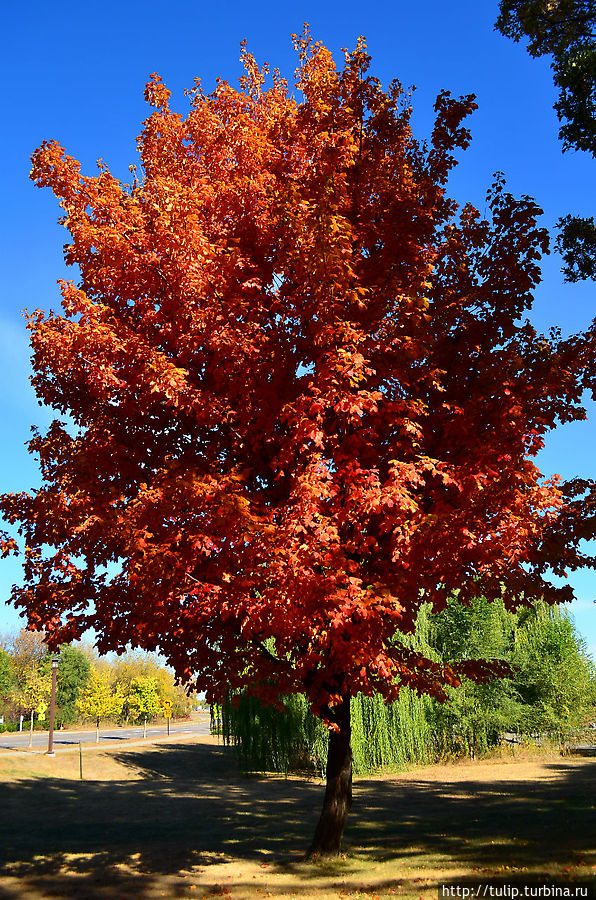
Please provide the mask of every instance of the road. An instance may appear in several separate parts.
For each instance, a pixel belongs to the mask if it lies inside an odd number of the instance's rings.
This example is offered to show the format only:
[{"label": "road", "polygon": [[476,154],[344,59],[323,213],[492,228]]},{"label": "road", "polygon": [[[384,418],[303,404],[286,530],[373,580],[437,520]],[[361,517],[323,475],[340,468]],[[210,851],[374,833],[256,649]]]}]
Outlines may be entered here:
[{"label": "road", "polygon": [[[125,741],[143,739],[143,727],[125,727],[106,725],[99,733],[99,746],[112,746]],[[78,746],[79,742],[87,744],[96,742],[96,730],[54,731],[54,747],[56,751]],[[207,715],[180,722],[172,722],[170,726],[170,735],[204,735],[210,733],[210,719]],[[0,749],[29,750],[30,732],[25,729],[20,733],[8,732],[0,734]],[[48,742],[48,732],[34,731],[32,750],[47,750]],[[167,728],[165,724],[147,726],[147,740],[167,737]]]}]

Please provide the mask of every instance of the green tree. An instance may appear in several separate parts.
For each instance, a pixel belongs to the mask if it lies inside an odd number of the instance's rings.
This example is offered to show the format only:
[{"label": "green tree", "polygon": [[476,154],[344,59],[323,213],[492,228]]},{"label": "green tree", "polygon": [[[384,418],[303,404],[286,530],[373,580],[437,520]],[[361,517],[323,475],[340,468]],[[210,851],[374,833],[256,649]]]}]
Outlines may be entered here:
[{"label": "green tree", "polygon": [[70,645],[65,645],[61,648],[57,674],[56,702],[58,709],[58,722],[69,724],[75,721],[77,714],[77,699],[88,683],[90,675],[90,664],[84,653],[79,649]]},{"label": "green tree", "polygon": [[517,628],[515,644],[511,658],[519,670],[514,680],[525,710],[525,732],[548,732],[565,740],[584,722],[595,702],[596,675],[593,662],[586,652],[584,643],[575,630],[573,623],[565,611],[542,606],[520,615],[521,621]]},{"label": "green tree", "polygon": [[82,718],[96,720],[96,742],[99,742],[99,732],[101,720],[109,716],[120,715],[124,698],[120,685],[112,687],[109,668],[100,668],[92,664],[90,668],[89,682],[76,702],[77,711]]},{"label": "green tree", "polygon": [[[459,689],[449,689],[449,702],[445,704],[433,704],[431,716],[433,728],[441,754],[465,753],[473,758],[496,742],[500,733],[508,729],[511,718],[519,720],[517,692],[512,678],[494,679],[482,684],[464,678]],[[516,614],[506,610],[502,602],[489,603],[485,598],[475,598],[468,606],[461,606],[453,596],[444,610],[431,618],[429,640],[440,660],[450,664],[482,653],[489,659],[504,659],[510,662]]]},{"label": "green tree", "polygon": [[16,681],[14,669],[10,654],[5,649],[0,649],[0,711],[4,714],[6,702],[9,698],[15,686]]},{"label": "green tree", "polygon": [[127,718],[135,722],[143,722],[144,728],[144,737],[146,737],[147,720],[151,719],[160,713],[162,706],[162,701],[159,694],[157,679],[145,676],[138,676],[133,679],[129,689],[125,696],[123,708],[126,712]]},{"label": "green tree", "polygon": [[15,678],[12,660],[10,655],[6,650],[0,649],[0,699],[5,698],[13,687]]},{"label": "green tree", "polygon": [[[496,26],[502,33],[516,41],[526,40],[529,54],[535,57],[550,55],[554,82],[560,93],[555,106],[561,126],[559,134],[565,150],[578,149],[596,155],[596,0],[501,0],[499,17]],[[560,231],[557,246],[564,259],[564,272],[568,281],[596,278],[596,225],[593,217],[580,217],[568,215],[559,220]]]}]

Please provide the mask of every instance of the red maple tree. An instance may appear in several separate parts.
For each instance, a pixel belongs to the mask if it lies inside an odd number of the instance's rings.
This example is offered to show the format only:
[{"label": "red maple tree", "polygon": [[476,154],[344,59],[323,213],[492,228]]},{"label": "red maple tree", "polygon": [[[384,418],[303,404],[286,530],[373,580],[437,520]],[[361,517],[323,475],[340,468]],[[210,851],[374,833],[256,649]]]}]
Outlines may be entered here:
[{"label": "red maple tree", "polygon": [[473,97],[438,96],[434,130],[427,146],[413,139],[408,96],[396,82],[386,92],[368,72],[369,58],[362,40],[338,70],[329,51],[306,35],[295,39],[299,60],[296,100],[277,71],[270,81],[247,52],[239,91],[221,80],[211,95],[195,85],[186,117],[171,111],[167,89],[154,74],[145,95],[154,108],[139,139],[141,172],[125,185],[102,165],[96,177],[81,176],[78,164],[53,140],[34,153],[32,178],[58,195],[70,236],[65,260],[80,269],[80,284],[62,283],[62,311],[29,315],[36,395],[71,421],[55,421],[28,446],[41,462],[44,486],[33,492],[2,496],[0,509],[24,536],[25,584],[13,589],[13,600],[55,645],[95,628],[100,652],[132,646],[160,650],[182,680],[205,691],[210,701],[244,685],[270,703],[290,692],[303,692],[331,730],[325,801],[311,852],[337,852],[351,798],[350,695],[376,692],[393,701],[403,685],[439,697],[464,674],[480,679],[500,672],[499,663],[478,660],[447,668],[409,649],[399,635],[412,633],[422,602],[439,611],[455,591],[463,604],[475,596],[502,598],[508,606],[571,599],[572,589],[554,587],[546,577],[586,563],[578,542],[591,534],[592,485],[543,478],[531,460],[554,424],[584,417],[580,394],[594,372],[591,335],[541,337],[521,316],[530,307],[547,238],[531,198],[513,199],[499,176],[488,195],[486,219],[470,205],[460,211],[446,193],[447,175],[471,137],[462,122],[475,107]]}]

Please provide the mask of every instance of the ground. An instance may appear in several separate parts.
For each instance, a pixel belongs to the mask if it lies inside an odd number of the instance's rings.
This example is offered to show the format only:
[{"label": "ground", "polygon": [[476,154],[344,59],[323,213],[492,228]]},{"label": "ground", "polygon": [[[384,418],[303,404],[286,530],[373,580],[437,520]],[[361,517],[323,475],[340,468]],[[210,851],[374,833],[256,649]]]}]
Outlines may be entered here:
[{"label": "ground", "polygon": [[555,755],[526,759],[517,756],[416,769],[409,772],[361,778],[355,784],[353,808],[345,835],[345,854],[337,861],[308,864],[301,859],[314,829],[324,790],[316,779],[240,775],[232,750],[219,746],[215,738],[202,737],[149,746],[134,745],[107,752],[88,747],[83,748],[83,781],[80,777],[78,749],[49,757],[0,750],[0,900],[31,900],[74,897],[78,900],[133,900],[137,898],[209,898],[221,896],[234,900],[257,900],[264,897],[327,900],[400,897],[404,900],[435,900],[440,883],[465,878],[509,884],[538,876],[594,884],[596,871],[596,760]]}]

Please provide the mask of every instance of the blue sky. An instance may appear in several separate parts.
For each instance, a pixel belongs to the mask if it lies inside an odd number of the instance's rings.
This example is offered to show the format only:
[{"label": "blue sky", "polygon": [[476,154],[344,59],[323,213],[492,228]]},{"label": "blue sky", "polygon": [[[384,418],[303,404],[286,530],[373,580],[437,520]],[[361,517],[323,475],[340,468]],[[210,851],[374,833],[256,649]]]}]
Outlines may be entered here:
[{"label": "blue sky", "polygon": [[[86,4],[57,0],[52,5],[34,0],[27,4],[9,4],[3,15],[4,30],[2,180],[0,321],[1,419],[4,425],[1,448],[0,491],[26,490],[39,483],[36,465],[24,449],[32,424],[48,424],[51,414],[38,406],[29,384],[28,348],[22,310],[57,306],[56,278],[74,275],[63,267],[62,247],[68,235],[57,223],[59,208],[50,192],[37,190],[28,179],[31,152],[45,139],[55,138],[93,175],[97,158],[102,158],[119,178],[128,178],[128,165],[136,161],[135,139],[148,112],[143,100],[144,83],[157,70],[173,93],[172,104],[183,112],[187,107],[183,93],[198,75],[208,91],[220,75],[234,84],[240,74],[239,47],[243,38],[259,61],[267,61],[290,79],[297,64],[290,38],[308,20],[314,37],[338,54],[364,34],[373,58],[372,71],[385,84],[397,76],[404,86],[416,85],[414,127],[421,138],[430,132],[434,97],[444,87],[455,94],[476,93],[479,108],[470,121],[474,141],[450,180],[451,195],[461,203],[471,201],[483,211],[485,194],[495,172],[502,171],[513,194],[531,194],[542,207],[547,227],[565,213],[594,214],[594,162],[583,153],[562,154],[553,104],[555,96],[547,59],[532,60],[522,48],[493,31],[498,0],[462,0],[448,5],[441,0],[375,2],[237,3],[141,2]],[[594,284],[567,285],[561,280],[559,259],[554,254],[546,260],[531,319],[543,330],[558,324],[566,334],[586,328],[595,315]],[[590,404],[588,421],[565,426],[553,433],[538,462],[545,474],[594,476],[596,406]],[[570,578],[579,598],[572,609],[577,625],[596,657],[596,574],[581,571]],[[21,623],[17,613],[5,605],[12,583],[19,579],[19,565],[9,559],[0,563],[0,633],[17,629]]]}]

